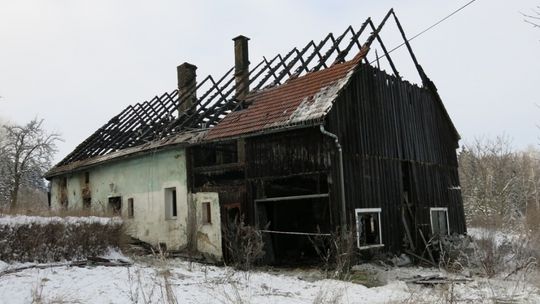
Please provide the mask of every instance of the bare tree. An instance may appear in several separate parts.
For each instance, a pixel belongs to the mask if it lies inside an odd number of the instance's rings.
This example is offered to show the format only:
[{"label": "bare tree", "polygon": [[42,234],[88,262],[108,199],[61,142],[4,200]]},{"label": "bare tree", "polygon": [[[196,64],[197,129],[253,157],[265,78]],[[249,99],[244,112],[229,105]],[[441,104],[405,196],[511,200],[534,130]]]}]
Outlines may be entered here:
[{"label": "bare tree", "polygon": [[532,13],[527,14],[525,13],[521,13],[524,18],[524,22],[525,22],[532,25],[532,26],[536,28],[540,28],[540,6],[536,6],[538,7],[531,9]]},{"label": "bare tree", "polygon": [[478,139],[473,143],[465,146],[459,156],[459,168],[466,215],[468,220],[483,222],[491,224],[501,224],[505,226],[512,226],[520,223],[522,218],[530,211],[538,209],[540,204],[538,190],[540,183],[540,164],[538,151],[534,149],[527,151],[512,151],[509,138],[502,136],[494,140],[484,139]]},{"label": "bare tree", "polygon": [[8,189],[10,209],[17,208],[19,193],[21,186],[28,186],[32,188],[38,187],[43,184],[41,175],[50,167],[54,153],[56,152],[56,142],[61,140],[60,135],[56,133],[49,133],[44,130],[42,126],[44,120],[35,118],[24,126],[3,124],[4,135],[0,140],[0,153],[3,165],[0,169],[4,175],[4,188]]}]

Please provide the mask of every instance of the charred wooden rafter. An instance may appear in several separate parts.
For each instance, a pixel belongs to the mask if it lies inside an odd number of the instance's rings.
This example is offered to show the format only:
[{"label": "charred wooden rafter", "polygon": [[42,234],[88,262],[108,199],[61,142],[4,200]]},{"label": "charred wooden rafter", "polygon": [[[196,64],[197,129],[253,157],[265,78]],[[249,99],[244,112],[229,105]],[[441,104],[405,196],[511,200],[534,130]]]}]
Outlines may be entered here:
[{"label": "charred wooden rafter", "polygon": [[[209,128],[214,126],[229,113],[242,107],[243,103],[235,97],[236,87],[234,76],[234,68],[230,68],[217,82],[210,75],[205,78],[192,90],[181,94],[176,90],[155,97],[148,101],[129,106],[110,120],[84,141],[71,153],[60,162],[58,166],[139,145],[158,139],[164,138],[188,130]],[[264,58],[249,71],[249,84],[254,92],[259,90],[282,84],[289,79],[298,77],[310,72],[314,72],[345,61],[355,46],[359,50],[365,46],[369,46],[375,38],[382,47],[396,76],[399,75],[384,46],[379,34],[380,30],[392,12],[391,10],[380,25],[376,28],[369,17],[356,32],[351,25],[339,37],[331,33],[318,43],[311,41],[302,48],[294,48],[283,56],[279,54],[269,60]],[[181,113],[176,110],[193,94],[193,90],[205,92],[199,95],[196,102]],[[369,25],[373,31],[365,42],[361,44],[360,39]]]}]

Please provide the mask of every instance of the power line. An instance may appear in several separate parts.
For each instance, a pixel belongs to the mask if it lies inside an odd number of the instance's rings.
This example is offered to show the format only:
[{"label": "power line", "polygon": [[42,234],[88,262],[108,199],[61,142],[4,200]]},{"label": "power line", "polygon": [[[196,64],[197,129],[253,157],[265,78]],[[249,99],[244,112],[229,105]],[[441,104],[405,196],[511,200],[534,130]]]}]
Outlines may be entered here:
[{"label": "power line", "polygon": [[[453,16],[473,3],[477,1],[478,0],[472,0],[460,7],[445,17],[435,23],[422,31],[410,38],[405,41],[409,42],[420,36],[428,31],[432,29],[440,24]],[[378,57],[378,59],[386,57],[387,55],[400,48],[407,43],[403,42],[389,51],[384,55],[380,57]],[[371,62],[369,63],[371,64],[378,60],[377,59]]]}]

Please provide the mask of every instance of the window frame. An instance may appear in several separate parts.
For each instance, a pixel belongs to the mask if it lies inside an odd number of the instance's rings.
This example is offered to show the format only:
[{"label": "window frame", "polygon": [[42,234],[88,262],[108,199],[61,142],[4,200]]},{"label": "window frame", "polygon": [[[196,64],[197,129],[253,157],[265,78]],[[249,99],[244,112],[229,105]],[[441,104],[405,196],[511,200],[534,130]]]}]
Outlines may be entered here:
[{"label": "window frame", "polygon": [[[382,237],[382,227],[381,218],[382,208],[356,208],[355,211],[357,241],[357,247],[361,250],[376,248],[384,247],[384,245]],[[378,222],[379,244],[371,244],[361,245],[360,242],[360,232],[358,228],[360,224],[358,219],[360,219],[359,214],[369,214],[372,213],[376,213],[377,215]]]},{"label": "window frame", "polygon": [[212,217],[211,213],[212,209],[211,202],[205,201],[206,202],[202,202],[201,215],[201,221],[203,225],[212,225]]},{"label": "window frame", "polygon": [[133,219],[134,217],[134,200],[131,196],[127,201],[127,214],[128,218]]},{"label": "window frame", "polygon": [[165,219],[168,220],[176,220],[178,216],[178,199],[176,187],[166,187],[168,188],[164,188],[164,192],[165,214]]},{"label": "window frame", "polygon": [[[124,197],[116,195],[118,196],[109,196],[108,198],[108,202],[107,206],[109,213],[110,211],[113,216],[119,216],[121,217],[123,213],[122,211],[123,203],[123,198]],[[114,208],[115,200],[119,203],[119,208]]]},{"label": "window frame", "polygon": [[448,211],[448,207],[430,207],[430,221],[431,231],[432,235],[436,235],[435,234],[433,223],[433,212],[439,212],[443,211],[445,212],[446,222],[446,235],[450,235],[450,229]]}]

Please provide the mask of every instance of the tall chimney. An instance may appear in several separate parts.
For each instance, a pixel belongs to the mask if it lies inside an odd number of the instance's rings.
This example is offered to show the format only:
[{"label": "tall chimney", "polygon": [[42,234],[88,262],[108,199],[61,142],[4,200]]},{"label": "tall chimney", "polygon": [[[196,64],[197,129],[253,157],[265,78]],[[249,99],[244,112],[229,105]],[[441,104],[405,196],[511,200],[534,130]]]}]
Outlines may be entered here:
[{"label": "tall chimney", "polygon": [[236,93],[236,97],[241,100],[245,98],[249,92],[249,67],[248,44],[249,38],[241,35],[233,38],[234,43],[235,61],[235,71]]},{"label": "tall chimney", "polygon": [[179,115],[191,108],[191,106],[195,104],[197,99],[196,94],[196,66],[186,62],[177,67],[178,87],[179,95],[182,99],[186,100],[180,104],[178,108]]}]

